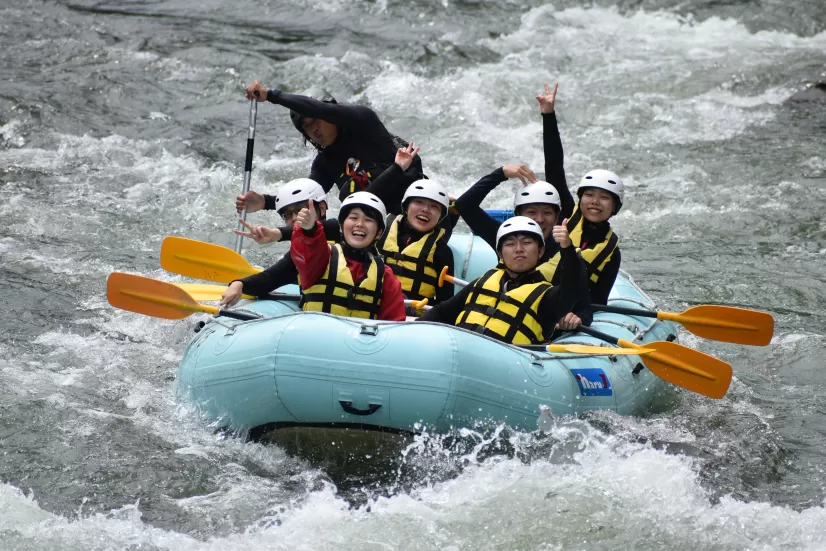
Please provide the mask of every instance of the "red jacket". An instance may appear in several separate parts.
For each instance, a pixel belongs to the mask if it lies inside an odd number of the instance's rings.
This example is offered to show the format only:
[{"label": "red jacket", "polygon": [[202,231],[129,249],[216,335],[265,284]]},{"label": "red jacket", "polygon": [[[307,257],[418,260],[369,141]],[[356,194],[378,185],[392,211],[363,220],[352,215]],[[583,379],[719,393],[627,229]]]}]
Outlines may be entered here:
[{"label": "red jacket", "polygon": [[[312,234],[308,235],[296,224],[292,235],[290,253],[298,271],[302,290],[308,289],[322,277],[330,262],[330,247],[326,241],[326,237],[321,223],[317,221]],[[381,300],[377,319],[391,321],[404,321],[406,317],[403,294],[401,284],[389,266],[385,265]],[[365,263],[345,257],[346,262],[354,281],[358,283],[366,277]]]}]

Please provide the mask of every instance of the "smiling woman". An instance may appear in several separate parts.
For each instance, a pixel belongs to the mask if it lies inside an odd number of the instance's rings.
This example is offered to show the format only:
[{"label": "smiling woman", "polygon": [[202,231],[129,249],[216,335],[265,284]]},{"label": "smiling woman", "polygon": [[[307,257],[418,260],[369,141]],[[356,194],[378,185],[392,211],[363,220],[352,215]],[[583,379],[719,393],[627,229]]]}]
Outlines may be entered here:
[{"label": "smiling woman", "polygon": [[404,299],[399,281],[391,270],[375,252],[373,245],[384,231],[386,212],[384,204],[374,195],[368,192],[356,192],[344,200],[337,216],[342,229],[343,242],[329,246],[315,209],[303,209],[297,214],[295,223],[301,229],[293,233],[290,252],[299,274],[303,295],[301,306],[304,311],[317,311],[352,317],[398,321],[405,320]]},{"label": "smiling woman", "polygon": [[[446,268],[449,275],[453,275],[454,262],[452,254],[447,244],[453,228],[454,221],[449,215],[449,196],[445,188],[437,181],[424,179],[410,184],[402,199],[403,214],[393,218],[384,237],[377,244],[378,249],[400,281],[406,297],[417,301],[427,299],[431,304],[448,299],[453,296],[453,286],[438,287],[438,273]],[[420,315],[421,311],[409,311],[410,316]]]}]

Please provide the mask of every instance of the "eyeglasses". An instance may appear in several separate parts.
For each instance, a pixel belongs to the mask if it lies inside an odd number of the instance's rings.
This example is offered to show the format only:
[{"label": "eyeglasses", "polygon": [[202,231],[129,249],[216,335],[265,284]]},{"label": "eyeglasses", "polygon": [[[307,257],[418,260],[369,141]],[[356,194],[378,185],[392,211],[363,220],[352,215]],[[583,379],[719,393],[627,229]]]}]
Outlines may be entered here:
[{"label": "eyeglasses", "polygon": [[300,210],[307,207],[307,203],[298,203],[293,205],[289,205],[283,209],[280,214],[288,225],[297,215]]}]

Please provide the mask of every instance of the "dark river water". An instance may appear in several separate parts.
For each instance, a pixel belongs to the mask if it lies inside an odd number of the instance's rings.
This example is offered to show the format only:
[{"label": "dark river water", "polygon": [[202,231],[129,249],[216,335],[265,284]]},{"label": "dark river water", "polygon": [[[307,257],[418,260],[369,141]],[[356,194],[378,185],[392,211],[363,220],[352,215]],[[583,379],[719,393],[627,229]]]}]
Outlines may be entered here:
[{"label": "dark river water", "polygon": [[[201,0],[18,0],[0,5],[0,374],[0,549],[184,549],[826,549],[826,94],[810,86],[826,78],[826,5],[822,0],[557,2],[506,0],[383,0]],[[335,468],[284,448],[216,432],[177,392],[175,372],[194,320],[166,321],[114,309],[105,300],[105,280],[115,270],[181,282],[158,267],[163,237],[177,235],[233,246],[234,198],[241,188],[249,106],[242,89],[254,79],[292,92],[322,84],[341,101],[370,105],[392,131],[421,145],[425,170],[457,194],[499,165],[520,162],[542,170],[541,121],[534,96],[546,81],[559,81],[558,112],[570,183],[595,166],[613,169],[627,182],[625,207],[613,223],[622,240],[624,267],[666,311],[713,302],[771,311],[777,324],[771,345],[757,348],[708,341],[683,333],[680,341],[731,362],[736,376],[722,401],[675,391],[658,410],[638,418],[602,413],[557,420],[547,437],[501,430],[494,435],[463,431],[443,439],[423,435],[388,461],[382,473]],[[252,189],[267,191],[308,172],[312,157],[281,107],[262,103],[258,112]],[[285,248],[252,245],[244,250],[250,262],[268,266]],[[489,207],[508,207],[515,183],[494,191]],[[252,221],[276,224],[273,213],[251,213]]]}]

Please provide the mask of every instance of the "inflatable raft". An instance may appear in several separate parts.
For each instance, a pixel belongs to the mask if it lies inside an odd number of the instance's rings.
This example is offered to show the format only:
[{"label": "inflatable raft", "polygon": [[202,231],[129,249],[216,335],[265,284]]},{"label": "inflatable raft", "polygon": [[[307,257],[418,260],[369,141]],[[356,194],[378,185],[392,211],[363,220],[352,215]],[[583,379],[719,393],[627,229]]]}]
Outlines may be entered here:
[{"label": "inflatable raft", "polygon": [[[296,302],[262,300],[243,303],[239,308],[265,316],[252,322],[212,317],[188,344],[179,369],[179,390],[220,426],[239,429],[294,427],[338,427],[413,432],[447,432],[455,428],[504,423],[517,430],[535,430],[541,414],[573,414],[603,409],[631,415],[645,410],[667,384],[650,372],[636,355],[555,355],[511,346],[472,332],[440,324],[417,322],[388,322],[336,317],[329,314],[299,311]],[[672,322],[608,313],[595,313],[593,327],[618,338],[641,343],[675,339],[676,329]],[[478,237],[456,234],[450,240],[457,276],[471,281],[497,263],[494,251]],[[610,298],[611,305],[653,309],[654,303],[625,273],[619,274]],[[573,333],[556,342],[609,346],[588,335]]]}]

